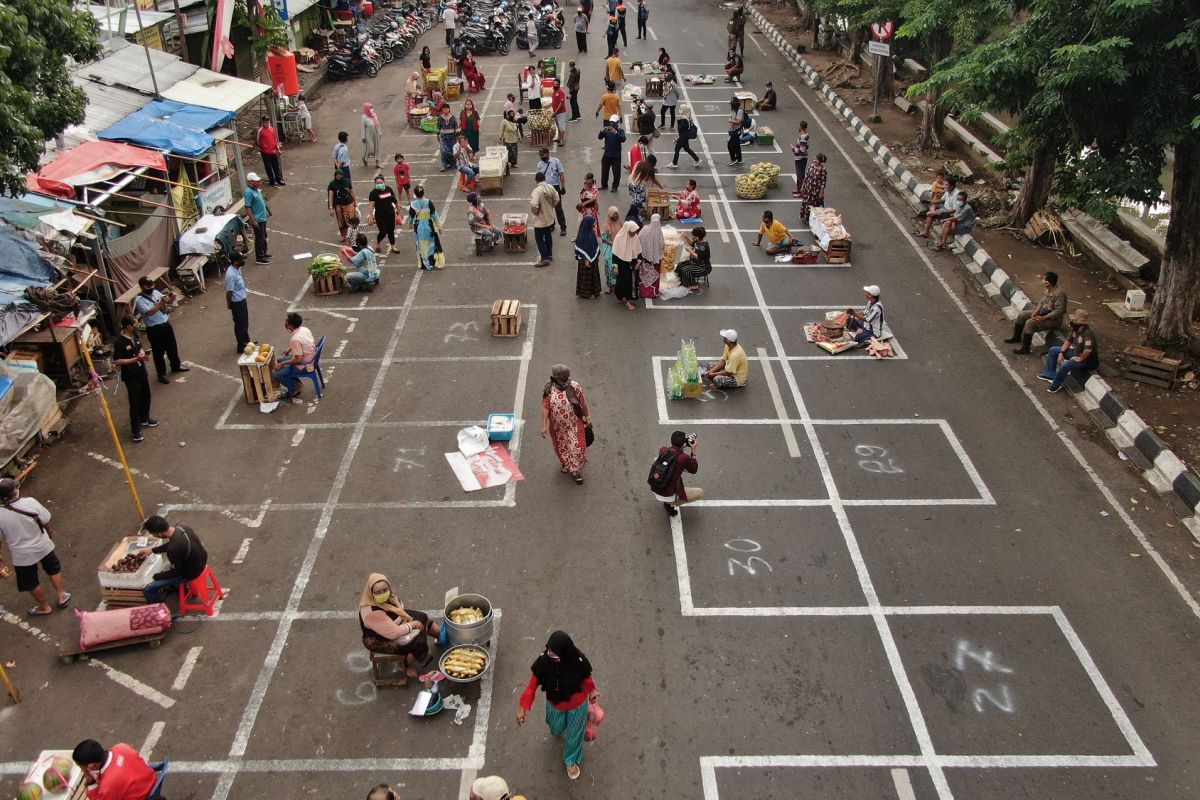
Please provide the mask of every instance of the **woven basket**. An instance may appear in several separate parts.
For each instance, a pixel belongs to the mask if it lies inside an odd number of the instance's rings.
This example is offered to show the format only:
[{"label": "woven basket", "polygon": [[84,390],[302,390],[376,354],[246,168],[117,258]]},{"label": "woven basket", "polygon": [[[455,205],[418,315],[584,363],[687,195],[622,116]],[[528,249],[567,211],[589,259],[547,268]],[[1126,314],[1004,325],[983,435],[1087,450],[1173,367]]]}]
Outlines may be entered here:
[{"label": "woven basket", "polygon": [[781,171],[780,166],[769,162],[759,162],[751,167],[751,175],[758,175],[760,174],[766,177],[768,181],[768,186],[773,188],[777,185],[779,175]]},{"label": "woven basket", "polygon": [[737,177],[735,181],[735,188],[737,196],[741,199],[761,199],[765,198],[767,192],[768,186],[767,182],[755,180],[755,176],[751,175],[743,175]]}]

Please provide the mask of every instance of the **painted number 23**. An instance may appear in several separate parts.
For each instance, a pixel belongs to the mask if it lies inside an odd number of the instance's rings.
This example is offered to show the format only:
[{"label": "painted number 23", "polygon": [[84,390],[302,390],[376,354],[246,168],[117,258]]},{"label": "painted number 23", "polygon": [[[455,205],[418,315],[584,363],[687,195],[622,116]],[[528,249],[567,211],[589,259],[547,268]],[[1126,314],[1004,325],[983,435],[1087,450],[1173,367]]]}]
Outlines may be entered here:
[{"label": "painted number 23", "polygon": [[885,448],[872,445],[861,444],[854,447],[854,453],[861,458],[857,463],[860,469],[870,472],[884,474],[903,474],[904,470],[896,464],[893,458],[889,457],[888,452]]}]

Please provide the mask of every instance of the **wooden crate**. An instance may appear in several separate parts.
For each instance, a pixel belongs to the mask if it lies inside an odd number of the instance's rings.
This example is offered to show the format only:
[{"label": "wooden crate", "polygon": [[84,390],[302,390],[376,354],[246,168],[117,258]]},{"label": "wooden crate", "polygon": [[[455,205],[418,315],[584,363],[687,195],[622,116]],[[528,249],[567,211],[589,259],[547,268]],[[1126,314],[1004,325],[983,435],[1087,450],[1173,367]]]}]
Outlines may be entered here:
[{"label": "wooden crate", "polygon": [[494,193],[502,195],[504,187],[504,175],[486,175],[480,174],[477,180],[479,193]]},{"label": "wooden crate", "polygon": [[833,264],[848,263],[850,259],[851,247],[851,240],[832,240],[829,245],[827,252],[827,262]]},{"label": "wooden crate", "polygon": [[265,402],[273,402],[279,399],[281,392],[280,385],[273,375],[274,351],[267,352],[267,359],[262,363],[255,361],[254,356],[245,356],[239,357],[240,376],[243,384],[244,398],[247,404],[255,405]]},{"label": "wooden crate", "polygon": [[344,276],[341,272],[336,272],[324,277],[312,276],[312,282],[314,293],[320,296],[324,296],[338,294],[342,291],[344,280]]},{"label": "wooden crate", "polygon": [[1129,363],[1123,369],[1123,378],[1167,389],[1172,389],[1183,361],[1166,357],[1164,352],[1147,347],[1133,346],[1124,349],[1123,353]]},{"label": "wooden crate", "polygon": [[445,94],[445,100],[456,100],[460,99],[463,85],[461,79],[455,78],[450,78],[447,83]]},{"label": "wooden crate", "polygon": [[515,299],[508,300],[495,300],[491,310],[491,335],[497,337],[514,337],[519,335],[522,321],[521,301]]},{"label": "wooden crate", "polygon": [[139,589],[105,587],[100,586],[100,599],[105,603],[107,608],[127,607],[145,605],[146,601],[143,592]]},{"label": "wooden crate", "polygon": [[536,147],[549,147],[556,133],[555,127],[541,129],[535,128],[530,128],[531,138],[531,146]]}]

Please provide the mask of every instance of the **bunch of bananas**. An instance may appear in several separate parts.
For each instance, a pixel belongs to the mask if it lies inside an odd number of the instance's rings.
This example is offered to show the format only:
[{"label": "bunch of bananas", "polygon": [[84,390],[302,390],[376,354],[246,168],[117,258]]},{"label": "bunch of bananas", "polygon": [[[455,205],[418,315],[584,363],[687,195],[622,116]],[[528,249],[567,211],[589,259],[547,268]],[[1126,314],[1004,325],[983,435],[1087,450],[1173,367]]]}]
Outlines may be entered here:
[{"label": "bunch of bananas", "polygon": [[761,199],[765,197],[769,186],[769,181],[765,175],[752,172],[751,174],[741,175],[735,179],[735,187],[737,196],[742,199]]},{"label": "bunch of bananas", "polygon": [[482,621],[485,616],[483,610],[477,607],[465,607],[451,610],[448,615],[451,620],[455,623],[464,625],[476,623]]},{"label": "bunch of bananas", "polygon": [[778,165],[768,162],[758,162],[751,167],[751,175],[761,175],[767,178],[769,188],[776,186],[781,169]]},{"label": "bunch of bananas", "polygon": [[460,646],[448,651],[441,664],[443,672],[451,677],[461,679],[469,679],[474,678],[481,674],[487,663],[487,657],[484,651],[476,647]]}]

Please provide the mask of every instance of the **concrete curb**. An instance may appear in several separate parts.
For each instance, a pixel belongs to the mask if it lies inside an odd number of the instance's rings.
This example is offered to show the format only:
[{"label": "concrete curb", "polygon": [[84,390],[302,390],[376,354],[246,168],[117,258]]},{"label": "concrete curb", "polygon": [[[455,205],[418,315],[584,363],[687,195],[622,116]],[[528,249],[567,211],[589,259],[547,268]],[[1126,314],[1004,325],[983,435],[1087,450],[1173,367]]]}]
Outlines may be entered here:
[{"label": "concrete curb", "polygon": [[[1065,385],[1077,402],[1104,431],[1120,454],[1142,472],[1142,476],[1200,542],[1200,481],[1139,416],[1125,405],[1101,377],[1093,375],[1082,383],[1072,376]],[[758,27],[801,74],[808,85],[819,93],[881,167],[892,185],[911,206],[919,208],[930,187],[919,181],[805,60],[777,29],[753,8],[751,15]],[[991,298],[1010,320],[1034,305],[976,240],[969,235],[955,238],[962,251],[961,260]],[[1047,336],[1040,334],[1034,339],[1037,344],[1059,344],[1062,340],[1056,331]]]}]

